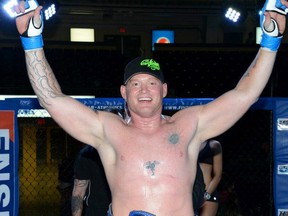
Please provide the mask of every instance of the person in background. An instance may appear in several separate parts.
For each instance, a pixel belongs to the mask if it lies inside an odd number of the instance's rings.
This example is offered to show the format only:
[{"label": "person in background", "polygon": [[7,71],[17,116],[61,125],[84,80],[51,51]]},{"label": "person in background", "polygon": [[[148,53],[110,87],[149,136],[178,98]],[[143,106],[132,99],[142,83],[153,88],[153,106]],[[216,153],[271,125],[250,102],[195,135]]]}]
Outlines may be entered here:
[{"label": "person in background", "polygon": [[72,209],[72,216],[79,216],[83,215],[88,216],[106,216],[108,207],[111,202],[111,193],[107,181],[102,163],[98,153],[96,149],[91,146],[87,145],[80,151],[75,161],[74,168],[74,186],[73,188],[71,205]]},{"label": "person in background", "polygon": [[193,194],[192,192],[193,202],[194,212],[195,216],[199,216],[199,210],[202,206],[204,202],[204,198],[203,195],[205,192],[205,185],[202,171],[200,166],[198,162],[197,164],[196,175],[193,187]]},{"label": "person in background", "polygon": [[57,189],[59,192],[61,196],[60,201],[60,216],[71,216],[71,196],[73,188],[73,170],[75,159],[72,157],[69,157],[65,158],[59,163],[58,168],[58,183]]},{"label": "person in background", "polygon": [[200,216],[216,216],[219,204],[219,192],[216,190],[221,180],[223,166],[222,155],[222,149],[221,145],[219,141],[213,139],[209,139],[201,144],[198,159],[203,175],[204,179],[205,187],[204,199],[205,201],[203,205],[200,209]]},{"label": "person in background", "polygon": [[[267,0],[263,8],[260,22],[263,32],[261,46],[253,61],[235,87],[207,104],[191,106],[176,112],[172,117],[162,116],[163,98],[167,96],[168,90],[160,64],[155,59],[148,57],[136,58],[129,62],[125,69],[123,83],[120,88],[121,97],[125,100],[129,111],[130,121],[126,122],[123,118],[109,112],[95,111],[76,100],[64,94],[45,56],[43,47],[42,32],[43,26],[40,6],[35,10],[16,18],[16,24],[25,52],[26,66],[31,84],[40,104],[63,129],[82,143],[86,143],[98,150],[112,195],[112,202],[109,206],[108,216],[190,216],[194,215],[192,195],[192,190],[195,179],[198,154],[202,142],[225,132],[235,124],[259,98],[271,75],[277,54],[286,25],[286,11],[288,4],[285,0],[278,1]],[[25,12],[25,2],[21,0],[19,5],[15,6],[15,13]]]}]

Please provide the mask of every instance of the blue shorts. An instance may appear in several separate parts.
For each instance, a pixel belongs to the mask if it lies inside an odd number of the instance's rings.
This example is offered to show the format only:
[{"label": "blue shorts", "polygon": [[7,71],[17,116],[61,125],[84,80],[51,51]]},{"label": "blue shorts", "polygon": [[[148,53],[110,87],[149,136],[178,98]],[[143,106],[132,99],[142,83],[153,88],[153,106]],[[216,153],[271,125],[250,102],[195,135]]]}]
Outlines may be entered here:
[{"label": "blue shorts", "polygon": [[[143,211],[131,211],[129,214],[129,216],[156,216],[156,215]],[[109,208],[107,212],[107,216],[113,216],[112,207],[111,203],[109,206]]]},{"label": "blue shorts", "polygon": [[112,204],[110,204],[107,212],[107,216],[113,216],[112,209]]}]

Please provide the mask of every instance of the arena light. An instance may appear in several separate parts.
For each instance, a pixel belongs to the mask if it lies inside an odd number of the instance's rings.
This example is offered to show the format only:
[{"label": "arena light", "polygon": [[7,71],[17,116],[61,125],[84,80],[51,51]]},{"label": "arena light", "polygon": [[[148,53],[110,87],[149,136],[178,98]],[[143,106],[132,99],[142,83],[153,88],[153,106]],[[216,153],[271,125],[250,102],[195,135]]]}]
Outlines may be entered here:
[{"label": "arena light", "polygon": [[238,10],[231,7],[229,7],[226,12],[225,15],[225,17],[229,20],[233,22],[238,22],[241,16],[240,10],[239,12]]},{"label": "arena light", "polygon": [[262,35],[263,33],[261,27],[256,27],[256,44],[260,44],[260,43],[262,39]]},{"label": "arena light", "polygon": [[59,7],[59,4],[57,0],[45,0],[41,3],[41,2],[38,4],[42,5],[43,5],[43,9],[42,10],[44,15],[44,19],[47,21],[49,20],[56,15],[57,12]]},{"label": "arena light", "polygon": [[44,8],[44,12],[45,20],[48,20],[56,14],[56,5],[53,3],[45,9]]},{"label": "arena light", "polygon": [[[58,7],[59,4],[58,4],[57,0],[50,1],[46,1],[40,2],[39,3],[35,0],[26,0],[25,3],[25,13],[29,13],[31,11],[35,10],[38,6],[39,4],[43,6],[42,12],[43,10],[45,20],[49,20],[50,19],[56,14]],[[3,10],[12,18],[13,18],[23,14],[22,13],[18,14],[17,13],[13,11],[13,8],[18,5],[18,0],[11,0],[9,1],[3,5]]]},{"label": "arena light", "polygon": [[7,12],[10,17],[14,17],[15,16],[11,9],[18,4],[17,0],[12,0],[3,5],[3,9]]},{"label": "arena light", "polygon": [[94,42],[95,40],[95,30],[92,28],[70,28],[70,41],[73,42]]},{"label": "arena light", "polygon": [[[22,14],[17,14],[17,13],[13,11],[13,8],[18,5],[18,1],[16,0],[11,0],[9,1],[3,5],[3,8],[9,16],[13,18],[20,15]],[[36,1],[32,0],[27,0],[25,3],[25,13],[27,13],[31,11],[36,9],[38,5],[38,3]]]}]

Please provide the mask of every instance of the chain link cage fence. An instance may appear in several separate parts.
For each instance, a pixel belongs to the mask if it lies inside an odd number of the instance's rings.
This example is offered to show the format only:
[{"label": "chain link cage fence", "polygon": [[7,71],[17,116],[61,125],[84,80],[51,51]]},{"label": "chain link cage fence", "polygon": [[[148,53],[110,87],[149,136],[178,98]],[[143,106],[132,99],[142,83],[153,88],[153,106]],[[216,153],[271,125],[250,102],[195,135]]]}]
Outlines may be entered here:
[{"label": "chain link cage fence", "polygon": [[[71,214],[70,200],[73,186],[73,166],[74,160],[79,151],[85,144],[78,142],[62,130],[51,118],[47,117],[28,118],[18,117],[20,139],[19,164],[20,192],[20,203],[19,216],[52,216],[57,215],[62,216]],[[272,112],[265,110],[250,110],[243,117],[243,118],[224,134],[216,138],[222,143],[223,153],[223,174],[219,189],[221,195],[218,216],[250,216],[255,215],[270,216],[274,215],[273,202],[272,171],[273,160],[272,155]],[[168,112],[164,114],[173,114]]]},{"label": "chain link cage fence", "polygon": [[273,192],[273,185],[272,181],[273,177],[273,155],[272,138],[273,134],[272,121],[272,111],[255,110],[253,111],[249,111],[238,123],[227,132],[220,136],[219,139],[222,144],[223,150],[223,174],[219,189],[221,193],[219,209],[218,215],[234,216],[251,216],[253,215],[270,216],[274,215]]},{"label": "chain link cage fence", "polygon": [[22,216],[34,216],[71,215],[71,209],[70,205],[73,186],[73,170],[74,160],[78,152],[84,145],[74,139],[66,133],[50,118],[18,118],[20,142],[19,161],[20,196],[20,202],[19,215]]}]

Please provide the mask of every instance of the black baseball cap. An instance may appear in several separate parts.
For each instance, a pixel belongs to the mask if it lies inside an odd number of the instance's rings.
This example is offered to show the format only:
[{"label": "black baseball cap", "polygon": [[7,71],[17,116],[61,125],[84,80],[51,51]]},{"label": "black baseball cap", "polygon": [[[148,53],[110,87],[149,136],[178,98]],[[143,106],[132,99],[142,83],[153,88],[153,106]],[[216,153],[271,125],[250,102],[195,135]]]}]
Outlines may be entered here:
[{"label": "black baseball cap", "polygon": [[151,58],[143,57],[139,57],[137,58],[136,58],[131,61],[126,65],[124,75],[124,84],[126,84],[134,75],[143,73],[145,74],[149,74],[157,78],[163,83],[164,83],[164,76],[159,63],[155,60]]}]

